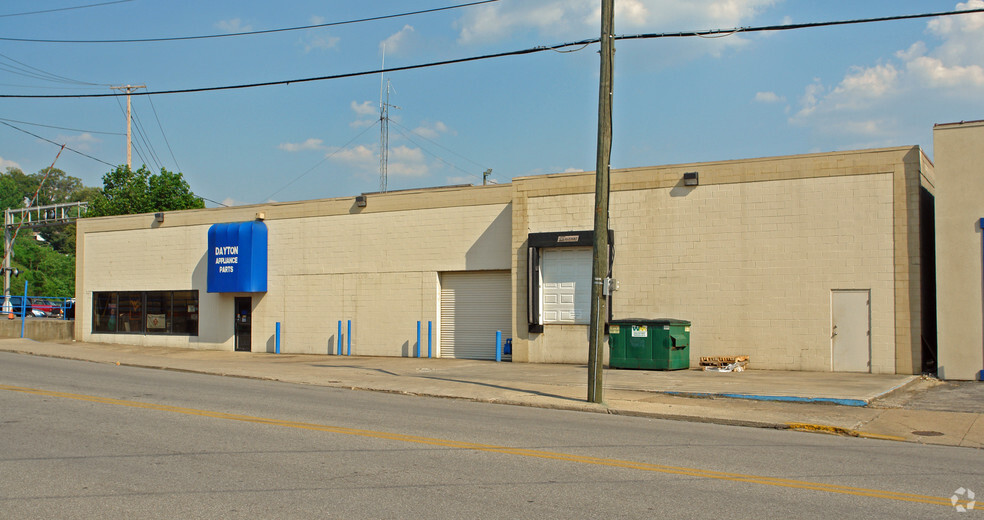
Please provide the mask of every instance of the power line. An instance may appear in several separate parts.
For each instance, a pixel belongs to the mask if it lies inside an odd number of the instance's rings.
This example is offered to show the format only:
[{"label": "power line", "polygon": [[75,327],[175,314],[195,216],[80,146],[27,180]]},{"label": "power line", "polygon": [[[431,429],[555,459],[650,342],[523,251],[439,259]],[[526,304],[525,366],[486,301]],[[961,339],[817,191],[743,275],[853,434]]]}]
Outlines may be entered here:
[{"label": "power line", "polygon": [[410,137],[409,133],[401,130],[400,133],[405,138],[412,143],[418,146],[420,150],[421,150],[432,156],[443,163],[469,176],[480,178],[482,176],[467,171],[437,155],[436,153],[432,152]]},{"label": "power line", "polygon": [[[322,76],[295,79],[232,85],[154,91],[134,92],[130,95],[140,96],[195,93],[275,86],[286,86],[292,83],[299,83],[332,80],[427,68],[499,58],[531,54],[573,47],[582,47],[599,42],[601,38],[592,38],[573,42],[446,60],[420,64]],[[614,40],[653,39],[675,37],[693,37],[742,32],[772,32],[799,29],[890,21],[959,15],[984,12],[984,8],[969,10],[955,11],[852,20],[769,26],[667,33],[652,33],[615,36]],[[72,98],[92,98],[115,97],[123,94],[0,94],[0,98],[43,99]]]},{"label": "power line", "polygon": [[374,128],[377,121],[373,124],[368,126],[347,142],[336,150],[326,156],[313,166],[283,186],[266,197],[264,201],[272,199],[273,196],[279,193],[312,171],[332,157],[344,149],[363,135],[370,129]]},{"label": "power line", "polygon": [[124,133],[118,132],[109,132],[79,129],[58,126],[42,124],[4,118],[0,118],[0,121],[4,121],[48,128],[55,129],[79,132],[94,134],[115,135],[125,135]]},{"label": "power line", "polygon": [[3,120],[0,120],[0,124],[4,125],[49,143],[60,147],[64,146],[66,150],[72,151],[77,154],[115,168],[117,166],[110,163],[94,157],[64,145],[38,135],[10,124]]},{"label": "power line", "polygon": [[80,9],[122,3],[130,2],[134,0],[114,0],[100,3],[69,7],[51,9],[28,12],[6,14],[0,15],[0,18],[40,14],[63,11]]},{"label": "power line", "polygon": [[174,161],[177,171],[182,171],[178,163],[164,131],[162,125],[155,107],[152,101],[153,97],[148,97],[148,101],[149,101],[156,119],[163,138],[165,142],[173,161]]},{"label": "power line", "polygon": [[12,58],[4,54],[0,53],[0,57],[20,66],[4,65],[0,65],[3,69],[18,75],[48,81],[81,85],[98,86],[98,84],[77,80],[42,70]]},{"label": "power line", "polygon": [[[56,142],[10,124],[5,121],[7,120],[0,119],[0,124],[4,125],[31,136],[82,156],[114,168],[119,166],[115,165],[79,151],[67,146],[67,145]],[[204,200],[223,207],[228,207],[228,205],[197,194],[195,195]]]},{"label": "power line", "polygon": [[302,26],[243,32],[175,37],[167,37],[136,39],[79,40],[47,39],[37,39],[0,37],[0,41],[10,41],[40,43],[70,43],[74,44],[107,43],[137,43],[177,41],[220,38],[267,34],[291,31],[305,30],[389,19],[449,10],[495,2],[500,0],[481,0],[476,2],[409,12],[350,20]]},{"label": "power line", "polygon": [[474,161],[465,156],[458,153],[425,136],[416,133],[397,122],[390,120],[393,124],[417,136],[422,138],[439,147],[483,169],[487,168],[487,166]]}]

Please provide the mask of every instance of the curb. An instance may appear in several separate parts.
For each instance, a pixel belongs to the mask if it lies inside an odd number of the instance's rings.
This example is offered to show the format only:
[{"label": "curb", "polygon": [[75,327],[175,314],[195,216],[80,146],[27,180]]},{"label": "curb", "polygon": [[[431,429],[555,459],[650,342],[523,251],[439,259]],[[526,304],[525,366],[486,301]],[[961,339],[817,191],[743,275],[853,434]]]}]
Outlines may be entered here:
[{"label": "curb", "polygon": [[863,407],[868,406],[869,401],[865,399],[849,399],[814,397],[782,396],[761,395],[732,393],[705,393],[683,392],[665,391],[660,393],[671,395],[684,397],[705,398],[730,398],[763,401],[785,402],[815,404],[832,404],[857,407]]},{"label": "curb", "polygon": [[786,428],[791,430],[798,431],[816,433],[820,433],[882,440],[909,442],[909,439],[902,437],[869,433],[858,430],[834,426],[808,423],[789,422],[785,424]]},{"label": "curb", "polygon": [[[649,412],[586,402],[574,404],[556,403],[538,403],[512,398],[480,398],[412,391],[356,386],[336,381],[325,381],[321,383],[307,383],[283,380],[279,378],[249,374],[230,374],[217,371],[199,370],[130,362],[94,360],[64,355],[17,350],[4,350],[6,352],[52,358],[140,368],[258,380],[283,382],[361,391],[366,391],[423,397],[461,400],[465,401],[567,411],[599,413],[664,420],[766,429],[799,431],[884,440],[910,442],[907,438],[876,434],[835,426],[795,422],[780,423],[740,419],[729,419],[691,415],[670,414],[655,412]],[[741,394],[667,392],[656,392],[680,397],[703,398],[723,397],[821,404],[839,400],[828,398],[783,398],[765,399],[761,396]]]}]

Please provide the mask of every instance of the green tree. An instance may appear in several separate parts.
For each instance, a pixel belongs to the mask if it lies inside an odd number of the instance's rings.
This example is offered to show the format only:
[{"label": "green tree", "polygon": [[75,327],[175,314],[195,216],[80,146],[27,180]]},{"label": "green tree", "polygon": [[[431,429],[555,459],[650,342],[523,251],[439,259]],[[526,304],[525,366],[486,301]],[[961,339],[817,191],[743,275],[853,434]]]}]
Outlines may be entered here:
[{"label": "green tree", "polygon": [[134,172],[127,166],[120,166],[104,176],[102,195],[91,202],[87,216],[101,216],[131,214],[188,209],[204,208],[204,201],[193,193],[180,172],[173,173],[162,168],[160,174],[153,174],[144,166]]}]

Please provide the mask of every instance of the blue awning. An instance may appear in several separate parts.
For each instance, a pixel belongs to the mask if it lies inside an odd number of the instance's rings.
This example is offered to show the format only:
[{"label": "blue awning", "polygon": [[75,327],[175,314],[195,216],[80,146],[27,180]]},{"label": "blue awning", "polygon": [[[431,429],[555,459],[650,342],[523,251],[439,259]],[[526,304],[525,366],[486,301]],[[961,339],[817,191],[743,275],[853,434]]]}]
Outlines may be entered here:
[{"label": "blue awning", "polygon": [[242,292],[265,292],[267,288],[267,229],[265,223],[258,221],[247,222],[214,224],[208,230],[208,256],[207,291],[211,293]]}]

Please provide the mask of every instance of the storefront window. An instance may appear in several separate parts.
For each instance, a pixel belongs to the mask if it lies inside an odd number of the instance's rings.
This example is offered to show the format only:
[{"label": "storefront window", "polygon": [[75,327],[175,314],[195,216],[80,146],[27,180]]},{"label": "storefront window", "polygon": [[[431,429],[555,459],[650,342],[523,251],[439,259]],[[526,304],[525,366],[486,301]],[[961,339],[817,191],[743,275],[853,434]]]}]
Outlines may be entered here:
[{"label": "storefront window", "polygon": [[171,292],[157,291],[145,293],[146,307],[146,318],[145,325],[147,334],[164,333],[169,333],[172,321],[170,317],[171,313]]},{"label": "storefront window", "polygon": [[128,292],[93,292],[93,332],[113,333],[198,335],[198,291],[132,291]]},{"label": "storefront window", "polygon": [[172,321],[172,332],[175,334],[181,334],[198,335],[199,314],[198,301],[198,291],[173,291]]},{"label": "storefront window", "polygon": [[93,323],[92,328],[93,332],[116,332],[117,310],[116,293],[94,293],[93,298]]}]

